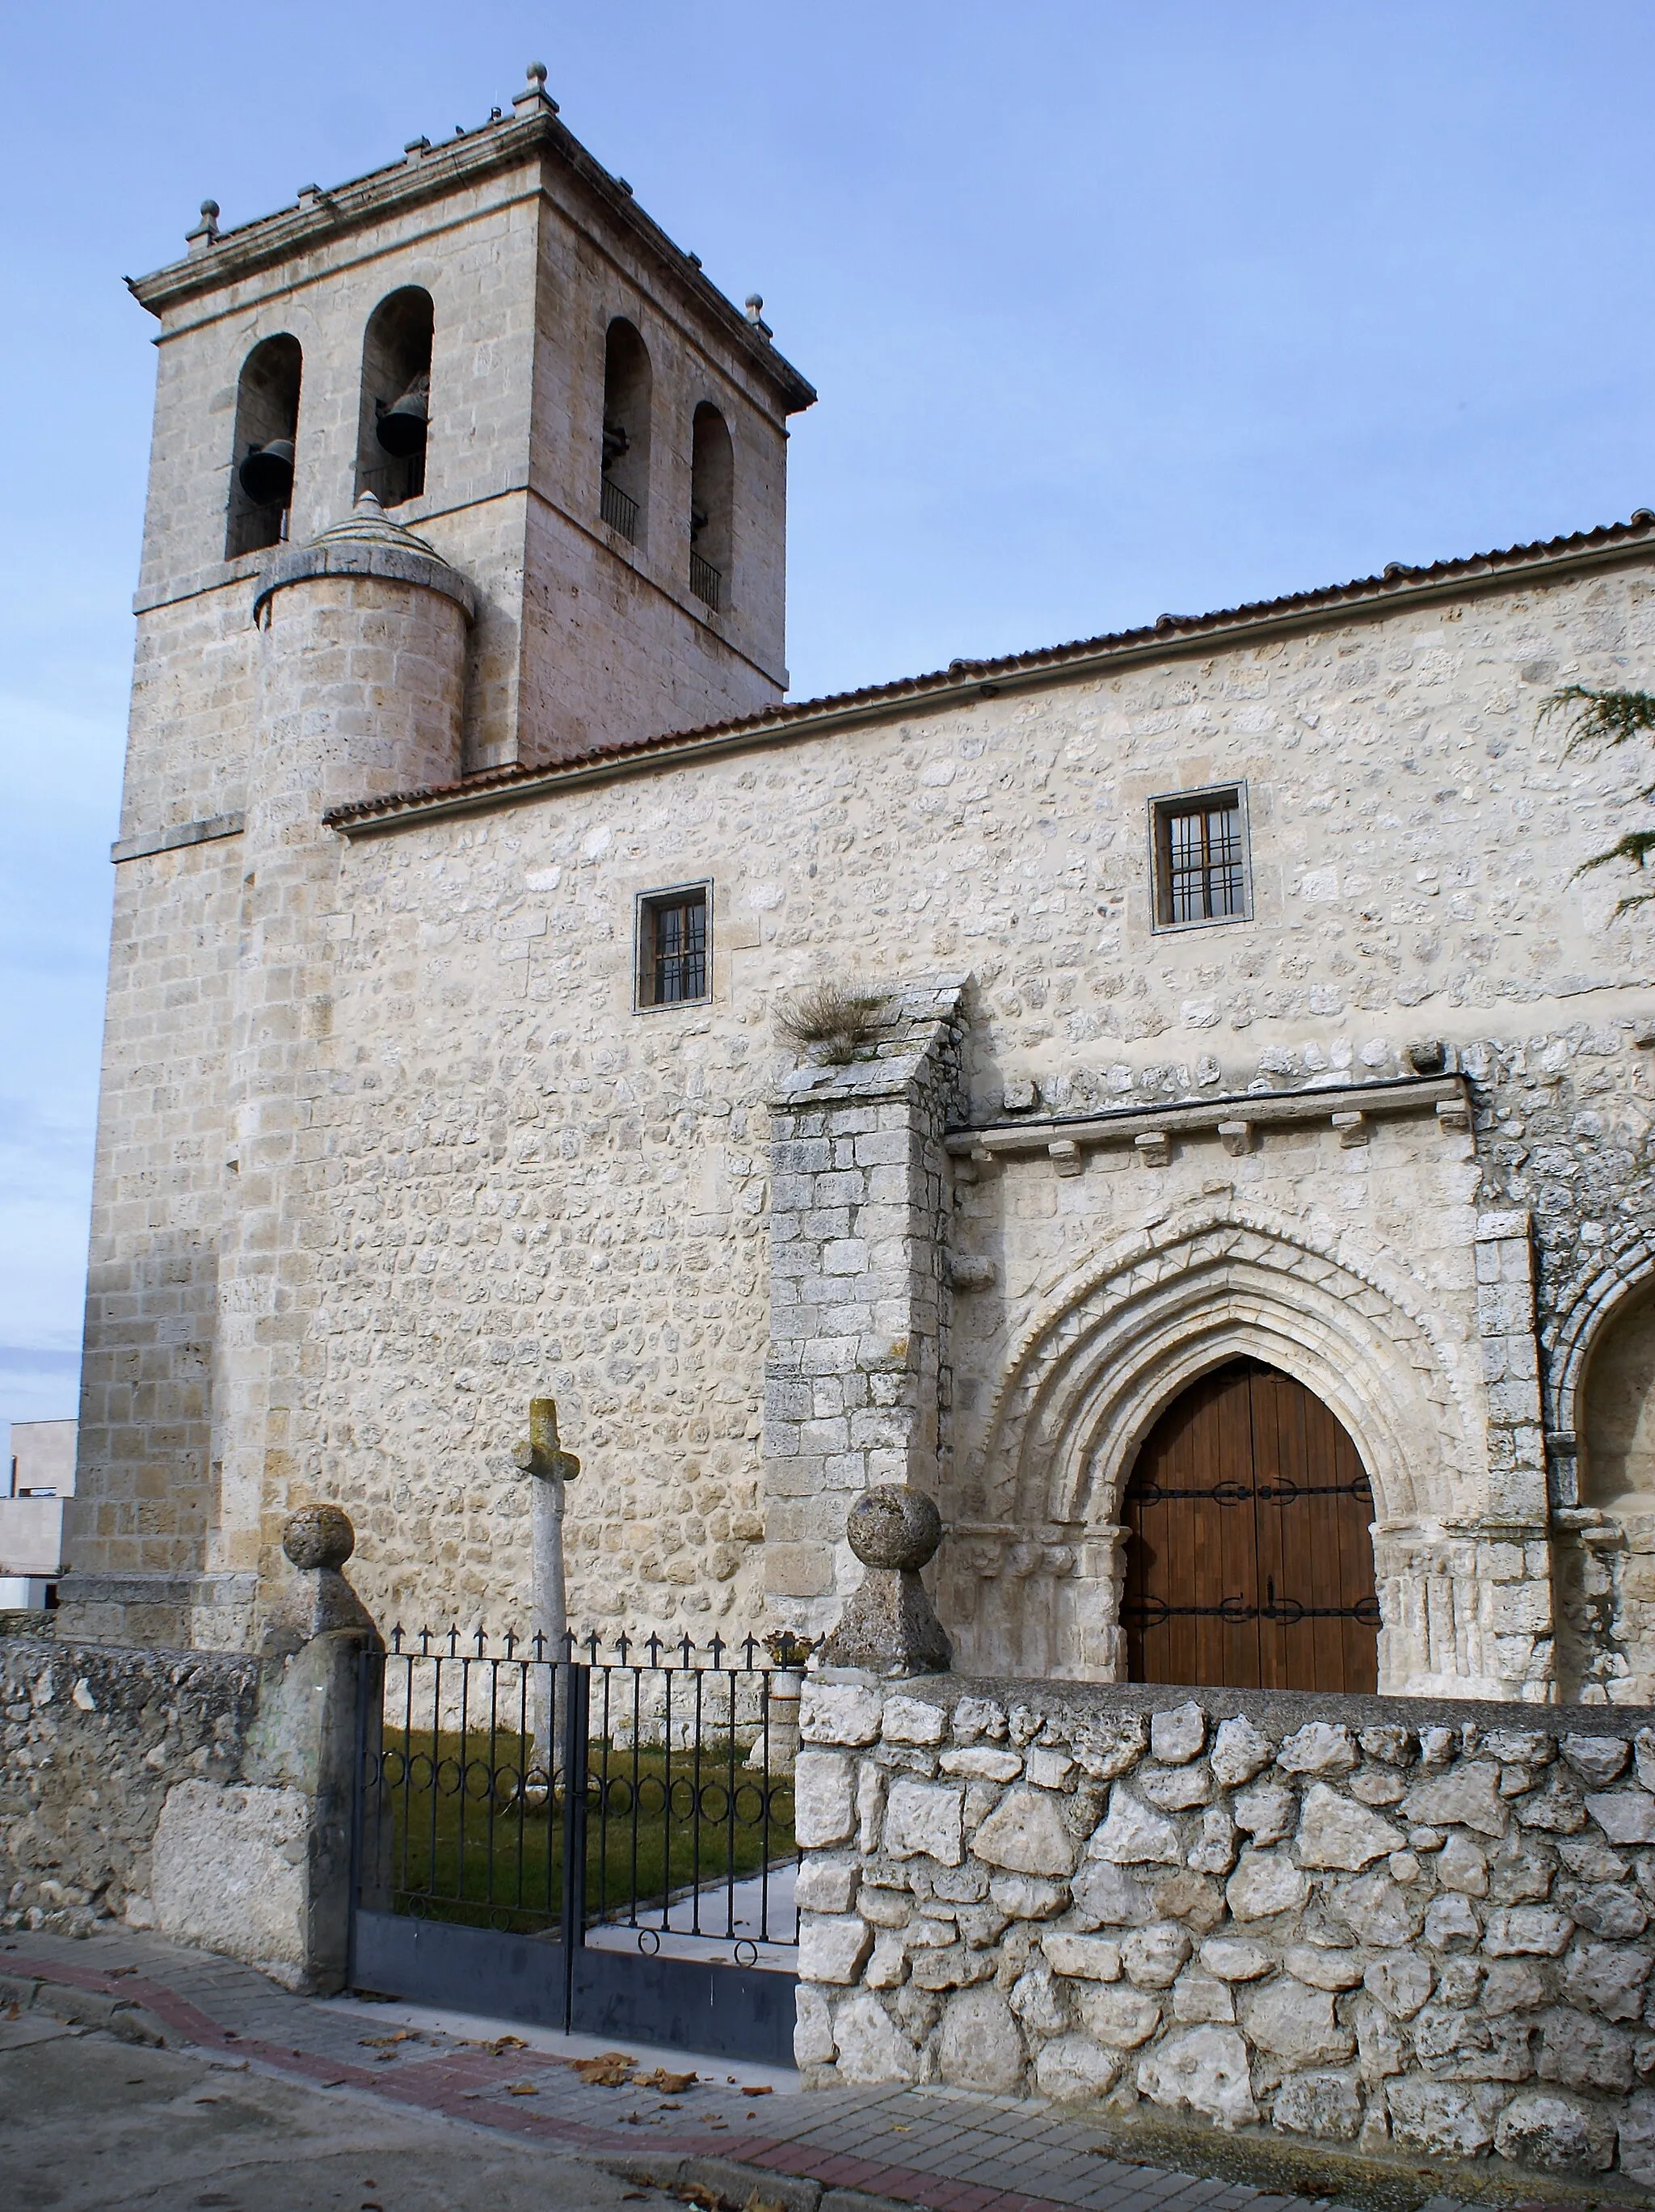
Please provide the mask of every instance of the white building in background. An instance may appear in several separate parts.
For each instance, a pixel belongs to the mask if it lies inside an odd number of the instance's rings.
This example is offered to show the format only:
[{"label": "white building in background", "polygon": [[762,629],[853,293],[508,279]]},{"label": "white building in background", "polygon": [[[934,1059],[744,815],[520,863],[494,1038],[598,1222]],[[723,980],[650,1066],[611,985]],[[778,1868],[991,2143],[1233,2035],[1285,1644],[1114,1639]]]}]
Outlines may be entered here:
[{"label": "white building in background", "polygon": [[0,1609],[41,1609],[48,1603],[48,1591],[61,1571],[64,1499],[74,1494],[77,1431],[75,1419],[12,1423],[4,1495],[0,1495]]}]

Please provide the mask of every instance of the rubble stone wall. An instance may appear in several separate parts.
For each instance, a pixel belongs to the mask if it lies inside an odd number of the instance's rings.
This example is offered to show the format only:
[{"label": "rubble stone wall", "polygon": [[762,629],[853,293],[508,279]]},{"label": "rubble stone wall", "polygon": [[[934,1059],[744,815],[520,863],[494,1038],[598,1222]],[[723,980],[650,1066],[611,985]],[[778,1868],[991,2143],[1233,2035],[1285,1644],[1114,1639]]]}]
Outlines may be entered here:
[{"label": "rubble stone wall", "polygon": [[1522,1712],[1484,1704],[940,1678],[894,1684],[827,1674],[806,1682],[797,1782],[803,1923],[797,2057],[811,2083],[918,2081],[1124,2110],[1144,2102],[1233,2129],[1256,2126],[1431,2157],[1485,2158],[1655,2184],[1655,1711],[1577,1707]]},{"label": "rubble stone wall", "polygon": [[123,1918],[137,1926],[153,1925],[152,1875],[155,1841],[169,1791],[174,1785],[221,1788],[239,1777],[258,1710],[262,1668],[255,1657],[197,1651],[109,1649],[33,1633],[0,1637],[0,1926],[39,1928],[59,1933],[86,1933],[97,1918]]}]

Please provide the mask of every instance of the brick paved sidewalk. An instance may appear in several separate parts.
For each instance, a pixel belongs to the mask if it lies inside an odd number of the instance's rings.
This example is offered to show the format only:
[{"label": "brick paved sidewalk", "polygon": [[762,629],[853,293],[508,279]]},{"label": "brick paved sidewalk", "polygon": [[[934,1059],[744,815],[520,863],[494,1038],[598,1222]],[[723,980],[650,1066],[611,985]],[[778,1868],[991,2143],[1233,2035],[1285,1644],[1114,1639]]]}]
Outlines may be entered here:
[{"label": "brick paved sidewalk", "polygon": [[[596,2053],[594,2040],[354,1999],[294,1997],[247,1967],[124,1929],[83,1942],[26,1933],[0,1942],[0,2004],[39,2002],[142,2039],[154,2022],[166,2039],[336,2092],[355,2093],[585,2155],[670,2187],[689,2179],[743,2203],[761,2168],[791,2212],[876,2212],[870,2198],[950,2212],[1307,2212],[1306,2201],[1335,2197],[1380,2212],[1456,2212],[1437,2178],[1417,2167],[1391,2166],[1275,2140],[1230,2137],[1171,2124],[1141,2126],[1039,2105],[939,2089],[868,2088],[804,2094],[790,2073],[630,2045],[636,2075],[694,2067],[700,2078],[687,2090],[591,2085],[570,2070],[567,2060]],[[1513,2184],[1466,2190],[1458,2173],[1452,2185],[1488,2202],[1522,2202]],[[1547,2189],[1554,2203],[1603,2202],[1600,2190]],[[722,2176],[707,2161],[734,2162],[744,2172]]]}]

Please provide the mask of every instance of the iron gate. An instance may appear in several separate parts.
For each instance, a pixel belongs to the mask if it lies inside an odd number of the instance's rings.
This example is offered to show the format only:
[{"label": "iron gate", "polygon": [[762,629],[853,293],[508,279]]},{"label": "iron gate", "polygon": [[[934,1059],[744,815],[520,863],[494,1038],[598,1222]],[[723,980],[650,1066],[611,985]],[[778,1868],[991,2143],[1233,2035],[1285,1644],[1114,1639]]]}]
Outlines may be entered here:
[{"label": "iron gate", "polygon": [[791,2064],[797,1944],[791,1774],[799,1676],[783,1643],[771,1665],[759,1644],[615,1639],[607,1657],[597,1636],[567,1639],[561,1658],[506,1636],[496,1654],[479,1630],[464,1650],[456,1627],[440,1637],[393,1631],[389,1651],[364,1653],[354,1854],[351,1985],[432,2006],[743,2058]]}]

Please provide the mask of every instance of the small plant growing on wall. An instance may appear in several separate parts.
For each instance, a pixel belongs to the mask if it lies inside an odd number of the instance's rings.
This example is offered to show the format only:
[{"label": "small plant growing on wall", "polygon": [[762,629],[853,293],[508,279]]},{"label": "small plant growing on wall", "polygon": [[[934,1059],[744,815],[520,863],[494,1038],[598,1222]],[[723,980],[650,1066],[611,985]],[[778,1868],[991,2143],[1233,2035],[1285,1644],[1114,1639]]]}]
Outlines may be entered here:
[{"label": "small plant growing on wall", "polygon": [[[1566,750],[1572,753],[1596,744],[1618,746],[1655,732],[1655,694],[1634,690],[1596,690],[1572,684],[1549,696],[1542,712],[1564,715],[1569,730]],[[1577,872],[1583,873],[1617,860],[1633,863],[1641,871],[1647,870],[1655,850],[1655,829],[1629,830],[1607,850],[1589,859]],[[1655,900],[1655,890],[1642,889],[1622,896],[1615,910],[1616,916]],[[1637,793],[1642,802],[1655,803],[1655,783]]]},{"label": "small plant growing on wall", "polygon": [[785,1001],[774,1018],[778,1035],[787,1043],[829,1064],[847,1063],[870,1040],[875,1018],[885,1003],[882,994],[852,991],[830,981],[806,987]]}]

